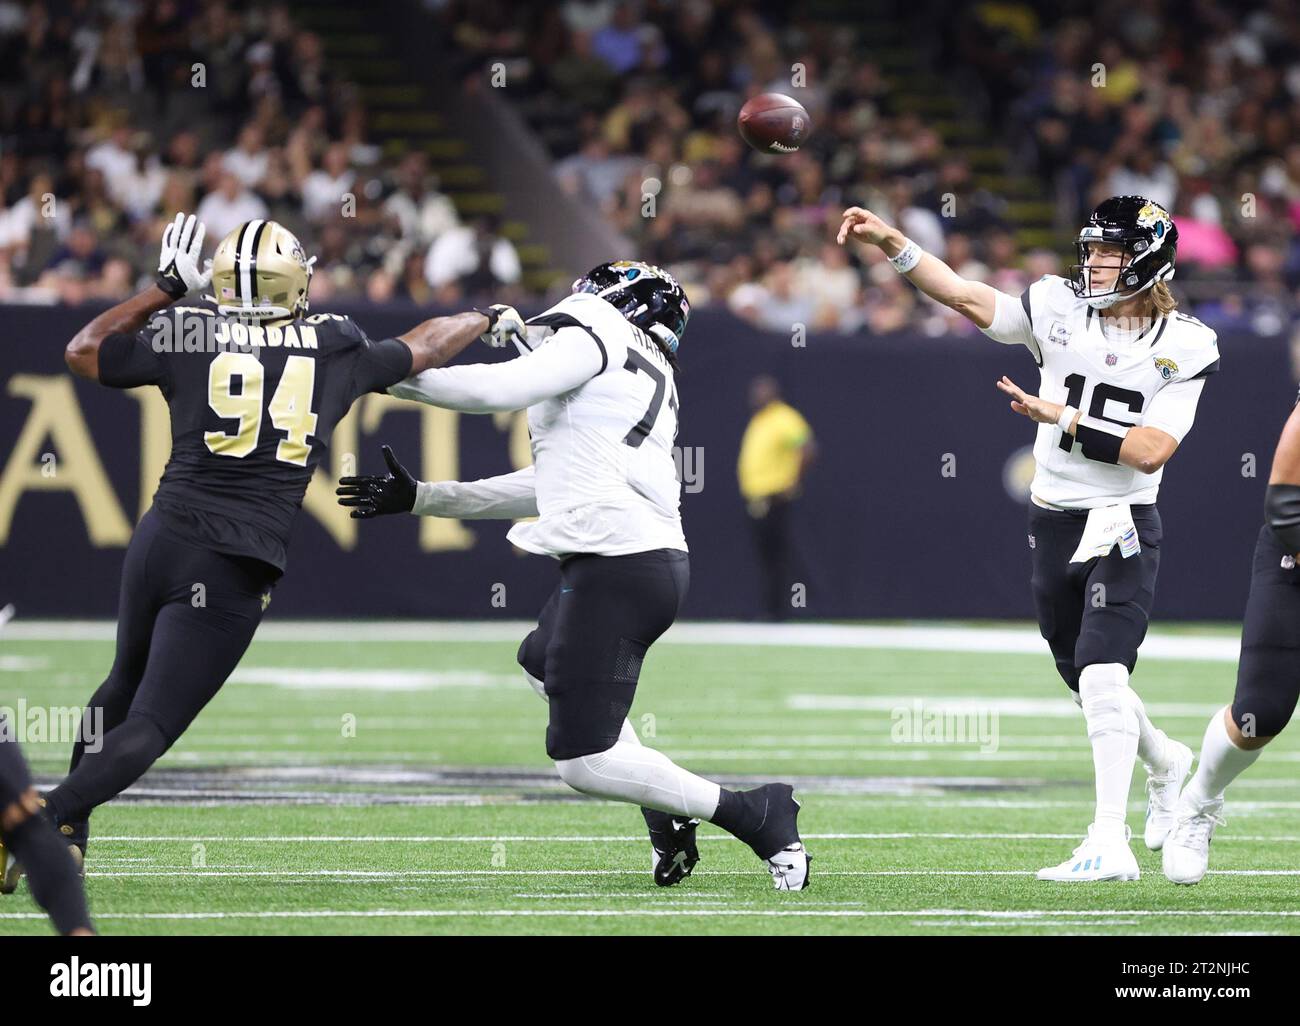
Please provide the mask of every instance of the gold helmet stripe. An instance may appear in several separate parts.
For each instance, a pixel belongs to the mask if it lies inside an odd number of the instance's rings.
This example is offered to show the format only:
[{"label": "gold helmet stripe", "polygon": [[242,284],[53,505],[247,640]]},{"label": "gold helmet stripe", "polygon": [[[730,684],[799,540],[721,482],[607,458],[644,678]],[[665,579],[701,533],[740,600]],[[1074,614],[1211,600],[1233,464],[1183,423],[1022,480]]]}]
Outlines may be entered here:
[{"label": "gold helmet stripe", "polygon": [[237,241],[235,266],[238,298],[242,299],[245,305],[252,306],[256,298],[256,265],[257,249],[266,224],[265,220],[252,220],[245,225]]}]

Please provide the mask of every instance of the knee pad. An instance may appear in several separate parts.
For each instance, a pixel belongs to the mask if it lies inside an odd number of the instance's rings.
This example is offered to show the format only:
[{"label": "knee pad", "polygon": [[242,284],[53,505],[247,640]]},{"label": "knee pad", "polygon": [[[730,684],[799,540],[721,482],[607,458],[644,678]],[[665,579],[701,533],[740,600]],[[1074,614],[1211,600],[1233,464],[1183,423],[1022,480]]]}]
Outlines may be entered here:
[{"label": "knee pad", "polygon": [[562,781],[575,790],[589,794],[601,794],[603,779],[601,772],[607,760],[607,751],[569,759],[555,759],[556,769]]},{"label": "knee pad", "polygon": [[1080,673],[1079,692],[1090,738],[1105,733],[1126,733],[1136,736],[1139,732],[1139,719],[1134,695],[1128,685],[1128,670],[1121,664],[1089,664]]}]

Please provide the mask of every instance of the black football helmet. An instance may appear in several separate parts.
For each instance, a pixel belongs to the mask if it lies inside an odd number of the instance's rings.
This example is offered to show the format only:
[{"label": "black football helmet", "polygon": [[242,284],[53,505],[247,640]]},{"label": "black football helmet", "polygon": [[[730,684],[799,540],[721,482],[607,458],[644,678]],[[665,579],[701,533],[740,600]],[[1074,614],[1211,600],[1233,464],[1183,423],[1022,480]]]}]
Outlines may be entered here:
[{"label": "black football helmet", "polygon": [[[1078,263],[1071,267],[1071,283],[1075,294],[1096,309],[1103,309],[1143,291],[1156,283],[1173,277],[1177,249],[1178,231],[1166,208],[1141,196],[1121,196],[1107,199],[1097,206],[1075,240]],[[1109,292],[1093,293],[1087,261],[1090,247],[1098,242],[1121,246],[1128,257]]]},{"label": "black football helmet", "polygon": [[620,311],[624,318],[653,337],[670,353],[675,354],[689,319],[690,307],[685,292],[673,276],[661,268],[644,262],[622,260],[602,264],[575,280],[570,291],[574,293],[590,293],[604,299]]}]

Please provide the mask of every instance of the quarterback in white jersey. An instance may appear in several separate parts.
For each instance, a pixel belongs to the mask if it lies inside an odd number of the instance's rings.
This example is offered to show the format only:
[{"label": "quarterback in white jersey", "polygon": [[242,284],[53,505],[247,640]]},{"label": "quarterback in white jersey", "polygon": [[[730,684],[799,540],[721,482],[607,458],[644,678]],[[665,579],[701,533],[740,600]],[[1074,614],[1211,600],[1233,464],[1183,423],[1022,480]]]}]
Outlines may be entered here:
[{"label": "quarterback in white jersey", "polygon": [[512,337],[521,356],[503,363],[450,367],[441,375],[421,374],[389,389],[394,395],[472,414],[527,409],[534,465],[510,474],[474,482],[416,482],[385,446],[389,475],[341,479],[339,498],[358,518],[400,512],[459,518],[538,518],[512,527],[507,537],[518,547],[560,560],[560,582],[517,655],[528,682],[549,704],[547,750],[564,782],[586,794],[640,805],[651,834],[655,883],[671,886],[689,874],[699,859],[694,828],[705,819],[743,840],[765,863],[778,890],[801,890],[807,885],[809,860],[797,831],[798,806],[787,783],[734,792],[682,769],[642,743],[627,719],[646,651],[674,621],[687,589],[689,561],[679,513],[680,487],[672,451],[677,431],[676,351],[688,319],[689,307],[683,288],[664,270],[642,262],[621,261],[600,265],[574,283],[573,294],[522,326],[510,308],[493,307],[492,342]]},{"label": "quarterback in white jersey", "polygon": [[1129,681],[1148,623],[1158,569],[1162,531],[1156,500],[1163,469],[1191,428],[1205,379],[1219,368],[1216,333],[1194,318],[1178,312],[1166,282],[1174,273],[1178,231],[1165,208],[1140,196],[1107,199],[1097,207],[1075,241],[1079,258],[1070,279],[1045,275],[1017,299],[978,281],[968,281],[865,209],[846,209],[838,238],[877,246],[926,295],[961,313],[997,342],[1025,345],[1040,369],[1039,395],[1028,394],[1005,375],[996,386],[1010,397],[1012,410],[1037,423],[1029,521],[1033,589],[1039,624],[1062,676],[1084,711],[1096,772],[1096,809],[1086,837],[1066,862],[1039,871],[1039,879],[1066,882],[1139,878],[1124,817],[1134,764],[1140,757],[1148,772],[1147,846],[1158,851],[1173,825],[1178,791],[1192,764],[1191,750],[1153,726]]}]

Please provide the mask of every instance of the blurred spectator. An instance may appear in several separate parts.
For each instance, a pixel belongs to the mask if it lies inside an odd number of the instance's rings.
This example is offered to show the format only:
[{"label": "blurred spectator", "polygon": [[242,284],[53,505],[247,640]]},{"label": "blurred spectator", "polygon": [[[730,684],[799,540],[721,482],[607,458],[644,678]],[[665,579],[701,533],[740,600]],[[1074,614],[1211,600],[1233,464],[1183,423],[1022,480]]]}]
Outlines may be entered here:
[{"label": "blurred spectator", "polygon": [[478,217],[470,224],[452,228],[438,237],[428,251],[424,267],[425,280],[435,289],[445,289],[449,286],[459,286],[459,290],[448,290],[449,295],[461,292],[472,294],[488,294],[496,285],[513,284],[521,279],[521,267],[518,255],[512,243],[496,233],[496,226],[490,217]]},{"label": "blurred spectator", "polygon": [[399,164],[396,173],[396,187],[383,204],[383,211],[396,219],[402,240],[425,249],[434,239],[458,225],[459,221],[454,205],[431,184],[427,158],[423,153],[413,152],[405,156]]},{"label": "blurred spectator", "polygon": [[339,215],[346,194],[350,193],[357,176],[350,166],[348,150],[342,143],[333,143],[326,149],[321,166],[307,174],[301,183],[303,211],[308,220],[319,223]]},{"label": "blurred spectator", "polygon": [[243,222],[268,216],[266,204],[257,194],[244,187],[240,180],[232,171],[221,171],[217,189],[204,197],[201,201],[196,212],[199,219],[206,224],[208,235],[218,242]]},{"label": "blurred spectator", "polygon": [[739,486],[752,527],[761,575],[760,605],[765,619],[774,621],[787,620],[791,606],[794,549],[791,511],[807,471],[815,457],[816,446],[811,429],[802,415],[782,399],[779,383],[771,375],[761,375],[749,384],[749,400],[752,414],[742,438],[737,468]]},{"label": "blurred spectator", "polygon": [[255,189],[263,182],[268,170],[270,158],[264,144],[264,133],[261,127],[254,123],[249,123],[241,130],[236,146],[225,153],[223,160],[223,167],[238,179],[242,186],[249,189]]}]

